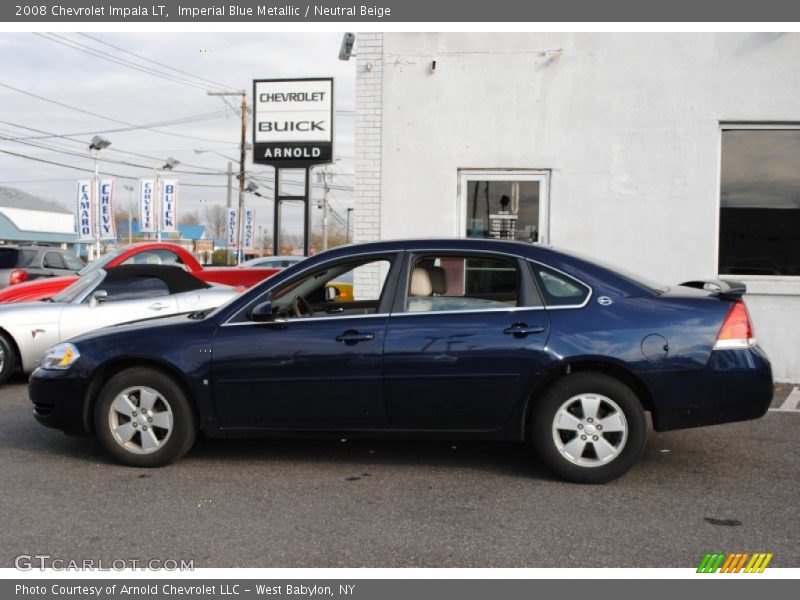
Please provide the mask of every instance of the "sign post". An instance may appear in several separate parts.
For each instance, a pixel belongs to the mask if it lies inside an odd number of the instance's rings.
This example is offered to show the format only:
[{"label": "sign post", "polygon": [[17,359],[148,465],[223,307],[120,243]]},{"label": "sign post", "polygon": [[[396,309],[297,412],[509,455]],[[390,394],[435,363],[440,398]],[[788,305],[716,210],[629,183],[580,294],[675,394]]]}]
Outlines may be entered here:
[{"label": "sign post", "polygon": [[[277,256],[280,252],[280,229],[281,203],[285,201],[302,201],[304,205],[304,255],[308,256],[310,252],[310,170],[313,165],[333,163],[333,78],[314,78],[310,79],[284,79],[254,80],[253,163],[272,165],[275,169],[273,252]],[[303,169],[305,173],[303,195],[283,194],[281,183],[284,169]]]}]

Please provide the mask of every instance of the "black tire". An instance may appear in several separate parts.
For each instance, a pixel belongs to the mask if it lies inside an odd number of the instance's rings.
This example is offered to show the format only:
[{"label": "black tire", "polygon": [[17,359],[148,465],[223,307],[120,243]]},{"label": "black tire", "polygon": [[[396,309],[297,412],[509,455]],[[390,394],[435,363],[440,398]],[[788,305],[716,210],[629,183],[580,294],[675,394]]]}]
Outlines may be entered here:
[{"label": "black tire", "polygon": [[2,352],[0,371],[0,384],[6,383],[12,376],[15,372],[18,358],[15,346],[11,340],[4,334],[0,334],[0,352]]},{"label": "black tire", "polygon": [[[180,385],[169,375],[154,369],[142,367],[134,367],[118,373],[103,386],[94,409],[94,420],[97,437],[106,450],[124,465],[147,468],[164,466],[185,455],[191,448],[196,438],[198,427],[198,419],[190,400]],[[154,449],[145,449],[144,429],[148,429],[147,420],[139,405],[143,403],[142,396],[143,388],[146,395],[155,392],[157,399],[149,412],[150,418],[149,439],[161,437]],[[138,429],[126,445],[117,440],[112,430],[112,419],[120,428],[130,424]],[[132,390],[127,396],[132,404],[134,418],[111,409],[118,397],[127,390]],[[152,424],[152,418],[159,416],[163,418],[171,411],[171,428],[161,428]],[[156,419],[157,424],[162,419]]]},{"label": "black tire", "polygon": [[[640,401],[634,392],[619,380],[606,374],[591,372],[579,372],[562,378],[549,388],[533,411],[531,426],[531,441],[540,460],[557,475],[574,482],[595,484],[608,482],[626,473],[638,460],[646,443],[647,427],[644,412]],[[625,432],[599,432],[593,429],[602,419],[613,415],[617,411],[611,410],[615,403],[624,417]],[[603,397],[593,423],[587,423],[585,415],[577,406],[582,406],[581,400],[574,400],[582,395]],[[554,420],[564,406],[571,408],[570,415],[578,415],[575,422],[581,422],[581,429],[575,431],[556,429]],[[587,431],[587,427],[591,430],[589,438],[581,454],[571,459],[562,454],[562,448]],[[604,464],[591,439],[598,439],[597,446],[603,452],[607,451],[600,444],[607,448],[613,448],[618,452]]]}]

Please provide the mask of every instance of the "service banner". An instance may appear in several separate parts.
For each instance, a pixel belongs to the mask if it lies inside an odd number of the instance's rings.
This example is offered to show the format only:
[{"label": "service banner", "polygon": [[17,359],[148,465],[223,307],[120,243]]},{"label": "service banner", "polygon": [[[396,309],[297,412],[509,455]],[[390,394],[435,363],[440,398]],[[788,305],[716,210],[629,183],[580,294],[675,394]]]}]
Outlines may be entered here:
[{"label": "service banner", "polygon": [[152,179],[142,179],[140,182],[140,200],[139,215],[140,231],[144,233],[152,233],[156,232],[156,223],[157,215],[156,196],[154,188],[156,182]]},{"label": "service banner", "polygon": [[106,240],[112,240],[117,238],[115,221],[113,211],[113,202],[115,186],[114,179],[108,180],[100,180],[99,185],[98,197],[99,199],[99,212],[100,238]]},{"label": "service banner", "polygon": [[255,247],[255,209],[246,209],[244,214],[243,237],[242,247],[246,250],[253,250]]},{"label": "service banner", "polygon": [[163,179],[160,184],[161,192],[161,225],[160,230],[163,232],[177,232],[178,190],[178,181],[175,179]]},{"label": "service banner", "polygon": [[77,183],[76,212],[76,229],[78,236],[78,241],[85,242],[94,240],[95,222],[95,215],[93,199],[94,195],[92,191],[93,184],[93,180],[79,180]]},{"label": "service banner", "polygon": [[227,211],[226,232],[227,246],[230,248],[235,248],[237,240],[237,209],[233,208],[228,208]]}]

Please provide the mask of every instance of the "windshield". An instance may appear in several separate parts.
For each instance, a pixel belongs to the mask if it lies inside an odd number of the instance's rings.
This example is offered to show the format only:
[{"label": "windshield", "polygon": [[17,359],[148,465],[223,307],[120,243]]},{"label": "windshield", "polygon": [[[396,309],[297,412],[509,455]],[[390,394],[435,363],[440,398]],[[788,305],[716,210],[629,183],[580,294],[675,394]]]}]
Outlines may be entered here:
[{"label": "windshield", "polygon": [[51,298],[54,302],[69,303],[85,296],[88,291],[94,288],[105,276],[106,272],[101,269],[95,269],[94,271],[80,278],[75,282]]},{"label": "windshield", "polygon": [[112,260],[124,252],[127,248],[123,247],[117,249],[90,263],[80,270],[77,274],[82,276],[103,268]]}]

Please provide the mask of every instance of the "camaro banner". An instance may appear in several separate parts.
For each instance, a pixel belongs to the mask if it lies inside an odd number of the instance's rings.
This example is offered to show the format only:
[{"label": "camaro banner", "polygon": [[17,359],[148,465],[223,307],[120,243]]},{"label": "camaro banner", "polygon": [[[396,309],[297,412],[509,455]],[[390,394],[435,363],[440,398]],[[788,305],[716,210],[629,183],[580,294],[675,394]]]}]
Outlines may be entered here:
[{"label": "camaro banner", "polygon": [[141,179],[140,184],[140,231],[144,233],[152,233],[156,231],[156,206],[154,188],[155,183],[153,179]]},{"label": "camaro banner", "polygon": [[93,180],[79,180],[77,188],[76,213],[76,227],[79,241],[90,241],[94,239],[94,208],[92,188],[93,184]]},{"label": "camaro banner", "polygon": [[161,225],[160,230],[163,232],[177,232],[178,181],[175,179],[163,179],[160,184],[161,204]]},{"label": "camaro banner", "polygon": [[227,244],[229,248],[235,248],[237,240],[237,209],[233,208],[227,208],[227,217],[226,232]]},{"label": "camaro banner", "polygon": [[113,211],[113,201],[115,185],[113,179],[108,180],[101,180],[99,183],[99,191],[98,196],[99,200],[100,238],[107,240],[116,239],[116,229]]},{"label": "camaro banner", "polygon": [[255,225],[255,209],[246,209],[245,213],[243,229],[243,240],[242,245],[243,249],[252,250],[255,246],[255,237],[254,233]]}]

